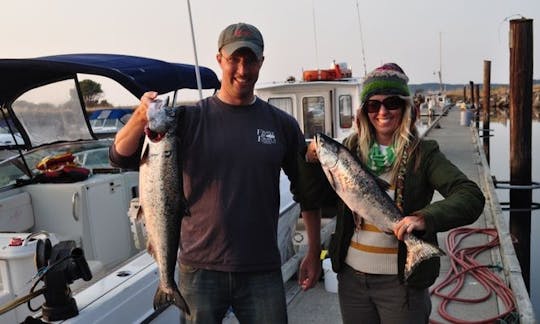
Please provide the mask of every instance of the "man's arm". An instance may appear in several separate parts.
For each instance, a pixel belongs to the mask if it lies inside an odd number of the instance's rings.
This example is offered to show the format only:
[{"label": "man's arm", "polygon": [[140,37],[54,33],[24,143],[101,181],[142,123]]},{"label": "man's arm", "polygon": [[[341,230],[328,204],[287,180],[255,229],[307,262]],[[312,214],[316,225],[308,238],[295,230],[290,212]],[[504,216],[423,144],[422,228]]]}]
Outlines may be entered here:
[{"label": "man's arm", "polygon": [[300,266],[298,278],[298,282],[303,290],[307,290],[315,286],[321,274],[321,265],[320,261],[321,245],[320,231],[321,229],[321,216],[320,209],[315,210],[302,211],[302,217],[306,230],[308,242],[308,250],[301,263]]},{"label": "man's arm", "polygon": [[145,92],[141,98],[141,102],[134,112],[133,116],[128,121],[125,126],[120,129],[117,134],[114,141],[115,148],[117,153],[123,156],[131,156],[137,151],[141,138],[144,132],[144,128],[147,123],[147,110],[150,102],[156,98],[158,94],[157,92]]}]

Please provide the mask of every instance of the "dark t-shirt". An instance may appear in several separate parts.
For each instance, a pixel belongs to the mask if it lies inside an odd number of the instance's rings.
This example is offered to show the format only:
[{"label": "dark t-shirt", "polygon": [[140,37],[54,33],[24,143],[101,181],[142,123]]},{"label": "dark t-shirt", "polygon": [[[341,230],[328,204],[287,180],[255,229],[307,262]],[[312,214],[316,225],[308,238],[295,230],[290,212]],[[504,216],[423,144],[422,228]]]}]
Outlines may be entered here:
[{"label": "dark t-shirt", "polygon": [[[214,96],[201,101],[195,106],[185,107],[180,129],[184,190],[191,216],[183,217],[181,233],[181,262],[194,267],[223,271],[254,271],[279,269],[281,264],[277,241],[277,226],[279,215],[279,191],[280,169],[284,170],[291,182],[291,188],[295,187],[298,177],[297,158],[306,143],[295,118],[258,98],[253,105],[239,107],[227,105]],[[124,167],[139,159],[136,155],[127,159],[118,155],[113,146],[111,150],[111,161]]]}]

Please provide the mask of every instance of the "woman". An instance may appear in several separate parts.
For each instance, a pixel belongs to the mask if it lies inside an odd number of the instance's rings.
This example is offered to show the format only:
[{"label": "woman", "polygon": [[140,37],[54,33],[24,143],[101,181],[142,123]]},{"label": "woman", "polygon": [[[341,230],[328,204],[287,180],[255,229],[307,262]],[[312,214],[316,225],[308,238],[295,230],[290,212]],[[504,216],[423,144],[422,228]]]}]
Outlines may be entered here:
[{"label": "woman", "polygon": [[[352,153],[357,155],[375,174],[392,185],[388,193],[405,216],[394,226],[394,235],[388,235],[358,215],[354,215],[334,193],[319,166],[313,163],[300,163],[300,169],[303,175],[301,188],[303,217],[308,231],[314,231],[320,222],[318,209],[337,204],[338,212],[336,227],[329,249],[334,271],[338,273],[338,292],[343,323],[428,323],[431,305],[428,289],[439,274],[440,262],[438,258],[429,259],[420,264],[405,282],[404,277],[406,247],[402,240],[405,233],[410,233],[437,246],[437,233],[474,222],[483,211],[484,197],[478,186],[468,178],[440,152],[436,141],[419,139],[415,123],[417,115],[408,87],[408,77],[396,63],[388,63],[374,70],[365,77],[361,97],[361,105],[356,115],[357,131],[342,142]],[[321,267],[316,260],[318,248],[312,244],[301,265],[299,281],[305,290],[313,286]],[[305,158],[310,162],[316,162],[315,146],[310,144]],[[431,204],[434,190],[438,191],[445,199]]]}]

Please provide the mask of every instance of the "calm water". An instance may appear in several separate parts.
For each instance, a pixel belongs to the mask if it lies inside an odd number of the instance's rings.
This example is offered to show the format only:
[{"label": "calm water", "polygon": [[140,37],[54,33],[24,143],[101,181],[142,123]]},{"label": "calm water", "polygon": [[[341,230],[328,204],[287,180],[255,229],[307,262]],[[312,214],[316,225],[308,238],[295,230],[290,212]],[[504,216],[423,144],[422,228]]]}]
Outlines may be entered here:
[{"label": "calm water", "polygon": [[[498,181],[510,181],[510,160],[509,155],[510,149],[509,145],[510,141],[510,121],[503,116],[496,116],[495,119],[490,119],[490,129],[493,129],[492,136],[490,139],[490,164],[491,174],[495,176]],[[540,238],[537,234],[540,230],[540,210],[533,210],[531,214],[532,219],[531,230],[531,249],[530,253],[531,265],[530,276],[531,280],[530,285],[530,295],[536,316],[540,315],[540,274],[538,270],[540,269]],[[540,133],[540,121],[533,119],[532,130],[532,140],[531,151],[532,161],[532,182],[540,182],[540,167],[538,162],[540,158],[540,144],[538,140]],[[497,194],[500,202],[509,202],[509,189],[497,189]],[[540,188],[533,191],[533,197],[532,202],[540,203]],[[508,219],[508,212],[504,211],[507,221]]]}]

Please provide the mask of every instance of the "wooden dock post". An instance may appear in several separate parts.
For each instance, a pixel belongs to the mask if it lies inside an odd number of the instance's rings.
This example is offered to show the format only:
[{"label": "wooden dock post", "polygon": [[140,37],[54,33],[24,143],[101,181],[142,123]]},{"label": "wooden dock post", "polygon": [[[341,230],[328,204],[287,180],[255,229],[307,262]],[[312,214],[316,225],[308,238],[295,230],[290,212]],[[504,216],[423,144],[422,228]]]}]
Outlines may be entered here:
[{"label": "wooden dock post", "polygon": [[480,103],[479,86],[478,84],[475,84],[474,89],[475,107],[476,107],[475,116],[475,125],[477,130],[479,131],[480,111],[480,107],[481,107]]},{"label": "wooden dock post", "polygon": [[[470,89],[471,107],[471,111],[473,112],[475,121],[477,120],[476,117],[478,111],[477,111],[475,103],[476,103],[474,89],[474,83],[473,81],[469,81]],[[479,124],[476,124],[476,128],[478,129]]]},{"label": "wooden dock post", "polygon": [[515,244],[516,254],[520,263],[524,281],[528,291],[530,291],[530,249],[532,190],[531,170],[532,104],[533,58],[533,34],[532,19],[521,19],[510,20],[510,82],[509,86],[510,106],[510,182],[511,186],[522,186],[526,189],[510,189],[510,233],[519,241]]},{"label": "wooden dock post", "polygon": [[483,145],[484,151],[486,158],[488,164],[490,164],[490,111],[490,83],[491,65],[491,61],[485,59],[484,64],[483,94],[483,130],[482,134],[483,140]]}]

